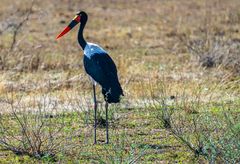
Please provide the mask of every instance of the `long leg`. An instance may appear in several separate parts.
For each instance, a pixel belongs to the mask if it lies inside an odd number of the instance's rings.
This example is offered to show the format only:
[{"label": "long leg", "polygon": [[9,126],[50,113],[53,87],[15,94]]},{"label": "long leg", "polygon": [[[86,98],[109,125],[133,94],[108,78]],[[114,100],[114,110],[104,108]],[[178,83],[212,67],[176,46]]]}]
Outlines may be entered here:
[{"label": "long leg", "polygon": [[96,144],[97,143],[96,136],[97,120],[97,104],[96,95],[95,84],[93,84],[93,90],[94,104],[94,144]]},{"label": "long leg", "polygon": [[110,143],[109,142],[109,138],[108,127],[108,103],[107,101],[105,105],[106,111],[106,144]]}]

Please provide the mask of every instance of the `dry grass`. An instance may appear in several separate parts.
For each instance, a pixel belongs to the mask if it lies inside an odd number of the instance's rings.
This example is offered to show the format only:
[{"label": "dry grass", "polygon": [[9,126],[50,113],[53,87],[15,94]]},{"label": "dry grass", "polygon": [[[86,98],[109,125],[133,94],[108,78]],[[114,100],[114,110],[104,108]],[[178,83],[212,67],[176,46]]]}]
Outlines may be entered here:
[{"label": "dry grass", "polygon": [[[221,68],[206,70],[196,67],[191,60],[191,54],[188,50],[188,42],[195,39],[222,35],[223,38],[228,39],[237,40],[240,36],[238,32],[239,22],[239,14],[237,8],[240,2],[232,0],[227,2],[223,1],[201,1],[197,2],[193,1],[183,1],[179,2],[171,1],[144,1],[116,2],[112,3],[107,1],[98,2],[76,1],[72,1],[69,7],[69,1],[57,1],[50,3],[46,1],[36,1],[28,22],[20,29],[15,46],[12,52],[9,51],[12,42],[13,28],[7,28],[9,24],[17,24],[26,17],[27,10],[32,4],[27,1],[22,1],[8,6],[9,1],[3,1],[0,16],[2,20],[1,27],[1,41],[0,39],[3,75],[3,79],[11,77],[23,81],[24,84],[28,85],[29,77],[46,75],[46,79],[60,81],[64,77],[69,79],[75,76],[83,73],[82,56],[76,38],[77,27],[70,34],[59,41],[55,41],[55,36],[71,19],[75,11],[81,9],[87,11],[90,18],[85,31],[85,35],[88,41],[98,43],[107,49],[116,62],[119,70],[120,78],[128,95],[134,98],[139,97],[141,90],[138,86],[146,85],[150,82],[163,80],[163,78],[167,78],[176,92],[187,82],[189,86],[193,86],[197,83],[206,83],[210,79],[216,82],[221,81],[220,77],[228,76],[229,72]],[[42,84],[46,82],[45,78],[35,80]],[[84,84],[89,79],[85,78],[84,82],[78,85]],[[15,73],[11,76],[13,69]],[[8,79],[7,82],[14,79]]]},{"label": "dry grass", "polygon": [[[239,39],[238,26],[239,28],[239,15],[238,10],[239,2],[233,0],[228,2],[222,1],[183,1],[179,2],[165,1],[127,1],[117,2],[105,1],[101,3],[94,2],[76,1],[71,2],[71,8],[68,1],[56,1],[51,3],[43,1],[36,1],[29,21],[21,29],[17,38],[17,43],[13,51],[9,53],[8,50],[11,43],[12,27],[2,32],[6,25],[16,23],[26,17],[26,10],[30,7],[31,3],[22,1],[17,4],[12,3],[8,5],[9,1],[3,1],[1,5],[10,7],[0,9],[2,21],[1,39],[2,53],[4,60],[4,70],[13,70],[26,72],[37,70],[43,71],[54,70],[62,72],[70,71],[69,79],[75,71],[76,74],[83,73],[81,52],[76,39],[77,27],[68,35],[56,43],[55,36],[71,19],[75,11],[79,10],[77,7],[88,12],[90,18],[85,31],[85,35],[88,41],[98,43],[107,49],[116,62],[118,67],[122,82],[127,84],[126,92],[132,92],[132,87],[138,85],[139,81],[146,83],[149,81],[157,81],[164,76],[169,76],[170,82],[181,87],[182,84],[176,83],[178,78],[185,79],[190,82],[209,79],[209,72],[197,67],[192,66],[191,57],[188,51],[187,47],[189,40],[196,38],[209,37],[222,34],[225,39]],[[211,71],[211,75],[219,77],[228,73],[222,70],[215,69]],[[17,11],[12,13],[11,8],[17,7]],[[25,73],[19,77],[25,81]]]},{"label": "dry grass", "polygon": [[[7,0],[1,0],[0,13],[0,67],[1,71],[0,80],[0,105],[10,91],[16,96],[23,96],[24,102],[32,102],[29,98],[33,95],[40,98],[50,92],[53,97],[63,104],[69,102],[69,96],[80,98],[86,97],[90,103],[91,89],[88,77],[84,72],[82,59],[83,55],[76,39],[77,28],[73,29],[68,35],[56,42],[55,37],[72,18],[77,10],[84,10],[90,15],[85,31],[86,41],[97,43],[106,49],[114,60],[118,69],[121,83],[126,93],[120,107],[131,109],[137,107],[144,108],[146,104],[150,105],[152,101],[161,100],[163,92],[166,98],[174,97],[181,102],[190,102],[184,109],[188,113],[193,112],[190,105],[198,101],[204,104],[208,102],[215,103],[238,103],[240,94],[239,75],[239,46],[234,46],[240,41],[240,14],[239,10],[240,0],[214,0],[210,1],[204,0],[174,0],[170,1],[164,0],[130,0],[115,1],[109,0],[104,1],[70,0],[56,0],[51,2],[46,0],[35,0],[29,19],[19,28],[13,45],[15,27],[27,18],[32,1],[23,0],[19,1]],[[208,68],[199,66],[199,60],[201,65],[205,62],[206,56],[214,59],[214,67]],[[166,160],[174,162],[175,157],[170,156]],[[151,144],[158,141],[149,136]],[[193,54],[193,49],[197,50],[197,58]],[[215,38],[221,38],[221,42],[216,42]],[[162,158],[158,151],[156,158]],[[146,158],[156,159],[148,154]],[[100,97],[100,89],[98,88],[98,97]],[[130,129],[130,133],[136,132]],[[135,122],[142,124],[139,120]],[[153,131],[153,136],[157,134]]]}]

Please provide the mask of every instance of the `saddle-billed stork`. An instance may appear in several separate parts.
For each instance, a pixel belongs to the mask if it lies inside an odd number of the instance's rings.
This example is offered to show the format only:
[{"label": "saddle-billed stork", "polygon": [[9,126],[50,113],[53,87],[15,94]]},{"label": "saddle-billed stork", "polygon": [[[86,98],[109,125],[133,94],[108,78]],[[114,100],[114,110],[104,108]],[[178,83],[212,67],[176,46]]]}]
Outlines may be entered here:
[{"label": "saddle-billed stork", "polygon": [[60,38],[68,32],[75,26],[80,23],[78,34],[78,42],[84,52],[83,62],[86,73],[91,77],[92,81],[93,90],[94,104],[94,144],[97,143],[96,139],[97,117],[96,119],[97,109],[97,103],[95,86],[97,83],[101,85],[102,89],[102,93],[106,102],[105,106],[106,112],[106,143],[109,143],[108,124],[108,103],[116,103],[120,102],[120,96],[124,96],[123,91],[119,82],[118,78],[116,65],[106,51],[98,45],[93,43],[86,42],[83,36],[83,31],[88,19],[88,15],[83,11],[79,11],[67,27],[58,35],[56,39]]}]

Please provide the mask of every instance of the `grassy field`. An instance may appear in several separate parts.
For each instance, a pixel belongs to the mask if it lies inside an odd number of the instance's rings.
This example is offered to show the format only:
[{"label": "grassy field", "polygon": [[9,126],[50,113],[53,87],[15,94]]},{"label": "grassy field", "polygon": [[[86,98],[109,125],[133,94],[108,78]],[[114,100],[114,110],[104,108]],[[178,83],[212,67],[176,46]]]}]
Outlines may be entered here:
[{"label": "grassy field", "polygon": [[[41,0],[30,1],[26,0],[1,0],[0,13],[0,103],[1,107],[0,118],[0,163],[49,163],[53,162],[64,163],[211,163],[236,163],[240,162],[240,23],[240,0],[180,0],[123,0],[119,1],[111,0],[57,0],[53,1]],[[98,119],[99,123],[98,134],[98,144],[93,146],[93,109],[92,90],[90,80],[84,71],[82,59],[83,55],[77,40],[77,26],[70,33],[59,40],[55,39],[57,35],[72,19],[78,10],[83,10],[88,13],[89,19],[84,32],[87,41],[99,44],[106,49],[117,65],[119,77],[125,94],[120,104],[110,106],[110,145],[104,144],[105,136],[104,102],[99,86],[97,89],[99,105]]]}]

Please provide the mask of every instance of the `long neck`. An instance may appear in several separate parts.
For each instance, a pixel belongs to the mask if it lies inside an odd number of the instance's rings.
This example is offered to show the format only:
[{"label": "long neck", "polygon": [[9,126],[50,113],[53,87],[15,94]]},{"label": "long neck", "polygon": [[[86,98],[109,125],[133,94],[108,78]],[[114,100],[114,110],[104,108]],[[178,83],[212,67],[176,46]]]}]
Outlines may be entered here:
[{"label": "long neck", "polygon": [[85,47],[87,43],[86,42],[83,36],[83,31],[86,24],[86,22],[82,22],[80,25],[78,35],[78,41],[83,50],[84,50]]}]

